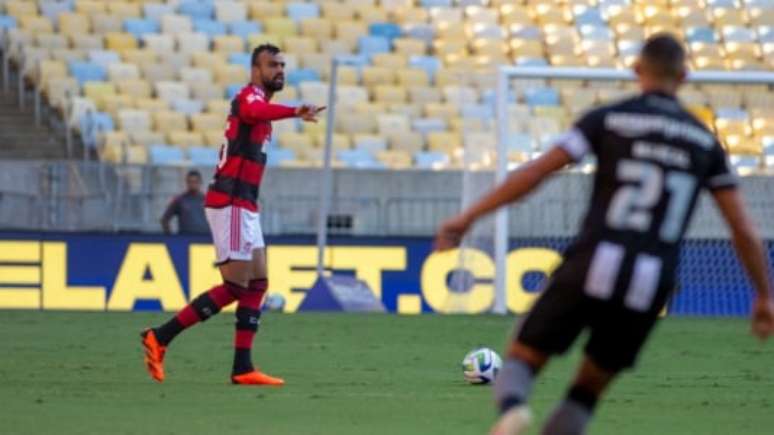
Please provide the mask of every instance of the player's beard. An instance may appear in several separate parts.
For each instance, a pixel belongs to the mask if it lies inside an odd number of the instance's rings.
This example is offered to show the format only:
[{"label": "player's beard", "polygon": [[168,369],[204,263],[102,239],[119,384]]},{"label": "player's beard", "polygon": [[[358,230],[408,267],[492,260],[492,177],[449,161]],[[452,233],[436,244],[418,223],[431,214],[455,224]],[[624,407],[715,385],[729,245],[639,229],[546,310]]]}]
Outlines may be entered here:
[{"label": "player's beard", "polygon": [[280,79],[279,77],[275,77],[275,78],[264,82],[264,88],[269,91],[274,92],[278,92],[282,90],[284,86],[284,77]]}]

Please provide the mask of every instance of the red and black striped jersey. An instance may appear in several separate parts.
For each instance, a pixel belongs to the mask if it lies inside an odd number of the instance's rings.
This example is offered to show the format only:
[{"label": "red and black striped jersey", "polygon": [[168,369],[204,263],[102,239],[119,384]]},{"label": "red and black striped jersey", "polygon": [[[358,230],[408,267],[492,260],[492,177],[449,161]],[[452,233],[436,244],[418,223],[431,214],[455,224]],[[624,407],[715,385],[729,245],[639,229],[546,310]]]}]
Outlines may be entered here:
[{"label": "red and black striped jersey", "polygon": [[252,84],[247,84],[232,101],[225,132],[225,141],[220,151],[220,159],[212,182],[209,187],[205,200],[205,207],[220,208],[231,205],[253,211],[258,211],[257,200],[266,162],[266,149],[271,139],[272,130],[271,121],[295,117],[295,108],[269,103],[262,89]]}]

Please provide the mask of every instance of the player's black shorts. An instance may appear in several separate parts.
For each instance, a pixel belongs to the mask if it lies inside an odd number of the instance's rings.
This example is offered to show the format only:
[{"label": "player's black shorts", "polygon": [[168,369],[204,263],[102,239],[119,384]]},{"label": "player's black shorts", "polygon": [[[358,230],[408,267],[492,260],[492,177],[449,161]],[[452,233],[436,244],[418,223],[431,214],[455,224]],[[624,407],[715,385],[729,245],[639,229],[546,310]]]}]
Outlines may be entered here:
[{"label": "player's black shorts", "polygon": [[618,303],[599,300],[587,296],[577,283],[570,285],[555,282],[551,282],[518,328],[516,337],[518,341],[546,354],[561,354],[566,352],[582,331],[588,329],[590,336],[585,348],[586,354],[603,369],[614,372],[633,367],[640,350],[648,337],[658,318],[658,311],[646,313],[629,310]]}]

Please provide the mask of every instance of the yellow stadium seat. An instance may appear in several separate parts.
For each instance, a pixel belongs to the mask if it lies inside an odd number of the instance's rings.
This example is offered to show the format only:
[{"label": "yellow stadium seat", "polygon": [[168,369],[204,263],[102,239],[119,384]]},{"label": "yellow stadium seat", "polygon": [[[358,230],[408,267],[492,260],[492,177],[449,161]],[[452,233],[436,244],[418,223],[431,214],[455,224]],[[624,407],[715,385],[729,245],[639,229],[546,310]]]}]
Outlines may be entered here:
[{"label": "yellow stadium seat", "polygon": [[272,17],[264,20],[265,28],[266,33],[273,34],[284,38],[294,36],[297,34],[297,30],[296,23],[292,19],[283,17]]},{"label": "yellow stadium seat", "polygon": [[397,38],[393,40],[394,51],[405,56],[421,56],[427,54],[427,42],[418,39],[408,38]]},{"label": "yellow stadium seat", "polygon": [[398,70],[397,75],[397,81],[401,86],[408,87],[424,87],[429,85],[430,81],[426,71],[418,68],[407,68]]},{"label": "yellow stadium seat", "polygon": [[248,9],[246,4],[241,1],[232,1],[218,1],[214,3],[215,9],[215,18],[217,21],[227,23],[245,21],[248,16]]},{"label": "yellow stadium seat", "polygon": [[478,99],[478,93],[474,88],[466,86],[447,85],[442,88],[444,99],[447,103],[452,103],[460,106],[477,103]]},{"label": "yellow stadium seat", "polygon": [[145,97],[135,98],[135,106],[138,110],[142,110],[148,113],[154,113],[160,111],[164,111],[169,110],[170,107],[167,101],[155,98]]},{"label": "yellow stadium seat", "polygon": [[124,146],[128,146],[129,142],[129,137],[127,132],[121,131],[109,131],[104,134],[102,138],[102,146],[106,148],[119,148]]},{"label": "yellow stadium seat", "polygon": [[89,34],[75,34],[70,36],[70,42],[71,46],[75,49],[82,50],[100,50],[104,48],[103,38],[97,35]]},{"label": "yellow stadium seat", "polygon": [[83,95],[87,98],[91,99],[98,107],[101,105],[102,97],[109,95],[113,95],[116,93],[115,86],[111,83],[105,82],[88,81],[83,84]]},{"label": "yellow stadium seat", "polygon": [[399,170],[411,168],[412,162],[412,158],[410,153],[404,150],[395,149],[393,150],[384,150],[376,152],[376,158],[382,163],[390,169]]},{"label": "yellow stadium seat", "polygon": [[215,82],[223,85],[240,84],[247,83],[249,79],[247,70],[242,65],[225,64],[220,64],[215,67]]},{"label": "yellow stadium seat", "polygon": [[229,113],[231,109],[231,102],[227,100],[213,100],[206,103],[207,108],[207,113],[212,113],[220,115],[225,117]]},{"label": "yellow stadium seat", "polygon": [[[119,137],[114,140],[119,142],[118,143],[114,142],[101,146],[98,151],[99,157],[100,160],[107,163],[119,163],[123,161],[123,151],[124,147],[128,147],[128,143],[124,144]],[[124,134],[122,132],[107,132],[108,135]]]},{"label": "yellow stadium seat", "polygon": [[208,82],[204,82],[191,87],[192,97],[205,103],[212,100],[220,100],[225,96],[224,87],[216,83]]},{"label": "yellow stadium seat", "polygon": [[202,51],[204,52],[196,52],[191,54],[191,65],[195,67],[211,69],[219,67],[227,64],[226,59],[226,53],[216,52]]},{"label": "yellow stadium seat", "polygon": [[127,164],[132,164],[143,165],[148,163],[148,151],[145,146],[137,145],[130,145],[126,150],[125,160]]},{"label": "yellow stadium seat", "polygon": [[148,146],[165,144],[166,140],[164,134],[158,132],[148,131],[129,131],[128,135],[130,143],[134,145],[138,145],[148,147]]},{"label": "yellow stadium seat", "polygon": [[150,83],[142,79],[132,79],[128,80],[122,80],[116,83],[117,88],[120,93],[134,96],[136,98],[150,98],[152,94],[152,89]]},{"label": "yellow stadium seat", "polygon": [[301,150],[314,148],[314,144],[312,136],[303,133],[289,132],[284,132],[278,136],[278,142],[281,147],[294,150]]},{"label": "yellow stadium seat", "polygon": [[367,87],[372,87],[378,85],[389,85],[395,83],[395,72],[393,69],[378,67],[367,66],[362,69],[362,83]]},{"label": "yellow stadium seat", "polygon": [[436,71],[434,83],[439,88],[450,85],[468,85],[471,81],[471,71],[466,69],[459,69],[461,70],[445,68]]},{"label": "yellow stadium seat", "polygon": [[392,113],[405,115],[412,119],[418,118],[422,116],[423,110],[423,105],[414,103],[385,103],[387,112]]},{"label": "yellow stadium seat", "polygon": [[38,62],[38,70],[36,75],[39,82],[43,87],[50,80],[54,78],[61,78],[69,76],[67,65],[63,61],[47,60],[45,59]]},{"label": "yellow stadium seat", "polygon": [[411,154],[424,150],[424,137],[419,133],[411,131],[395,131],[383,135],[388,139],[389,145],[391,150],[396,150],[411,153]]},{"label": "yellow stadium seat", "polygon": [[77,12],[91,15],[91,14],[107,12],[107,7],[109,3],[104,1],[96,0],[79,0],[75,2],[75,11]]},{"label": "yellow stadium seat", "polygon": [[180,53],[188,54],[200,52],[210,52],[210,41],[208,35],[201,33],[186,33],[175,34],[175,38],[177,42],[177,51]]},{"label": "yellow stadium seat", "polygon": [[91,29],[91,24],[88,15],[77,13],[65,12],[60,14],[58,18],[59,26],[59,33],[66,35],[72,35],[70,36],[88,34]]},{"label": "yellow stadium seat", "polygon": [[425,106],[425,116],[433,118],[440,118],[448,121],[453,118],[459,116],[460,111],[458,106],[454,104],[446,103],[426,103]]},{"label": "yellow stadium seat", "polygon": [[253,0],[249,2],[248,7],[250,18],[254,20],[263,20],[269,17],[282,17],[284,14],[284,4],[265,0]]},{"label": "yellow stadium seat", "polygon": [[428,22],[430,15],[428,9],[423,7],[403,7],[391,12],[395,20],[398,24],[423,23]]},{"label": "yellow stadium seat", "polygon": [[68,100],[73,96],[79,94],[79,86],[77,80],[71,77],[52,77],[45,82],[44,95],[50,105],[61,112],[65,107]]},{"label": "yellow stadium seat", "polygon": [[114,95],[105,95],[100,99],[101,103],[97,106],[100,111],[109,113],[112,117],[116,118],[119,111],[125,109],[130,109],[134,108],[134,99],[132,96],[123,94],[118,94]]},{"label": "yellow stadium seat", "polygon": [[325,134],[326,128],[326,124],[325,120],[321,120],[316,123],[302,123],[302,129],[303,133],[308,135],[312,137],[321,134]]},{"label": "yellow stadium seat", "polygon": [[20,18],[20,28],[33,33],[51,33],[54,31],[53,26],[51,22],[48,18],[40,16],[35,16],[25,15]]},{"label": "yellow stadium seat", "polygon": [[[346,66],[340,66],[337,71],[337,78],[339,85],[349,85],[353,86],[358,85],[360,79],[358,70],[354,67]],[[324,74],[323,75],[323,79],[328,80],[329,72]]]},{"label": "yellow stadium seat", "polygon": [[737,89],[720,87],[714,86],[714,87],[707,89],[707,93],[710,105],[713,109],[724,108],[742,107],[742,94]]},{"label": "yellow stadium seat", "polygon": [[688,106],[689,112],[693,114],[698,120],[705,124],[710,129],[714,128],[714,114],[711,108],[704,106]]},{"label": "yellow stadium seat", "polygon": [[333,34],[333,24],[328,18],[309,18],[301,21],[300,25],[301,35],[307,37],[314,38],[319,41],[330,39]]},{"label": "yellow stadium seat", "polygon": [[384,135],[397,131],[408,131],[410,128],[409,118],[405,115],[393,114],[382,114],[377,116],[377,130],[379,134]]},{"label": "yellow stadium seat", "polygon": [[153,51],[145,49],[138,49],[134,50],[124,50],[121,52],[121,56],[124,62],[135,64],[141,69],[144,65],[157,63],[158,59],[157,53]]},{"label": "yellow stadium seat", "polygon": [[118,125],[120,129],[129,132],[150,131],[152,126],[150,113],[144,110],[136,109],[124,109],[119,111],[118,116]]},{"label": "yellow stadium seat", "polygon": [[[351,148],[351,143],[349,135],[336,133],[332,135],[332,149],[337,150],[345,150]],[[313,137],[314,143],[316,147],[320,148],[324,147],[325,143],[325,134],[318,134]]]},{"label": "yellow stadium seat", "polygon": [[347,55],[353,53],[354,47],[352,43],[344,40],[334,39],[329,40],[324,40],[320,41],[320,52],[330,56],[337,55]]},{"label": "yellow stadium seat", "polygon": [[774,136],[774,111],[770,111],[768,115],[754,115],[751,123],[752,127],[752,131],[754,135],[759,136]]},{"label": "yellow stadium seat", "polygon": [[357,4],[356,8],[359,19],[365,23],[370,24],[380,22],[385,22],[390,21],[386,10],[364,3],[361,4]]},{"label": "yellow stadium seat", "polygon": [[111,1],[107,3],[107,10],[112,14],[126,18],[134,18],[142,16],[141,6],[139,3],[127,1]]},{"label": "yellow stadium seat", "polygon": [[188,130],[188,123],[185,115],[181,113],[173,111],[158,111],[153,113],[154,125],[154,130],[159,132],[166,133],[173,131]]},{"label": "yellow stadium seat", "polygon": [[368,90],[362,87],[350,85],[342,85],[337,87],[336,94],[337,101],[343,106],[354,106],[359,103],[368,102],[369,98]]},{"label": "yellow stadium seat", "polygon": [[325,80],[329,79],[330,75],[331,60],[329,55],[321,53],[312,52],[310,53],[300,53],[299,55],[300,63],[303,68],[313,69],[319,73],[321,77]]},{"label": "yellow stadium seat", "polygon": [[321,2],[321,8],[323,17],[333,21],[339,21],[354,20],[356,12],[354,7],[350,4],[338,2]]},{"label": "yellow stadium seat", "polygon": [[181,130],[179,131],[171,131],[166,134],[169,145],[177,146],[183,148],[195,146],[205,146],[204,136],[199,132]]},{"label": "yellow stadium seat", "polygon": [[234,35],[221,35],[213,38],[213,51],[219,51],[228,53],[237,52],[243,52],[245,49],[245,45],[244,41],[241,37]]},{"label": "yellow stadium seat", "polygon": [[381,53],[375,54],[372,58],[372,63],[374,66],[386,68],[396,69],[401,69],[407,67],[408,61],[406,57],[400,54],[392,53]]},{"label": "yellow stadium seat", "polygon": [[188,16],[168,14],[161,17],[161,31],[165,34],[175,35],[189,33],[193,32],[193,26],[191,20]]},{"label": "yellow stadium seat", "polygon": [[31,1],[11,0],[6,2],[5,3],[5,13],[18,19],[25,16],[38,16],[38,10],[37,3]]},{"label": "yellow stadium seat", "polygon": [[281,35],[266,33],[260,33],[258,34],[252,34],[248,35],[248,48],[251,50],[260,45],[265,44],[271,44],[280,47],[283,45],[283,38]]},{"label": "yellow stadium seat", "polygon": [[188,85],[182,82],[174,81],[161,81],[154,83],[155,91],[157,98],[164,100],[171,104],[173,102],[178,99],[187,99],[190,95],[190,90]]},{"label": "yellow stadium seat", "polygon": [[335,30],[336,38],[342,40],[349,42],[353,47],[357,45],[359,38],[368,34],[368,29],[364,22],[358,21],[337,21],[335,24]]},{"label": "yellow stadium seat", "polygon": [[715,123],[716,132],[721,135],[739,135],[748,136],[752,134],[753,130],[749,120],[745,119],[716,118]]},{"label": "yellow stadium seat", "polygon": [[742,8],[712,8],[711,12],[716,26],[720,27],[725,26],[746,26],[747,24],[746,11]]},{"label": "yellow stadium seat", "polygon": [[195,131],[203,132],[209,130],[224,130],[225,120],[223,116],[211,113],[192,114],[190,118],[192,129]]},{"label": "yellow stadium seat", "polygon": [[223,129],[215,129],[211,130],[207,130],[202,132],[204,139],[204,146],[215,148],[221,147],[225,143],[225,138]]},{"label": "yellow stadium seat", "polygon": [[774,21],[774,9],[770,8],[752,8],[747,10],[750,16],[750,24],[754,26],[771,26]]},{"label": "yellow stadium seat", "polygon": [[310,53],[316,53],[318,50],[318,45],[316,40],[310,37],[290,36],[284,39],[284,48],[286,52],[298,54],[300,55]]},{"label": "yellow stadium seat", "polygon": [[453,132],[431,132],[427,134],[428,148],[431,151],[441,151],[451,155],[457,150],[462,148],[462,139],[459,133]]},{"label": "yellow stadium seat", "polygon": [[99,13],[91,15],[91,25],[93,33],[103,35],[114,32],[118,33],[123,31],[123,18],[119,16],[103,13]]},{"label": "yellow stadium seat", "polygon": [[406,88],[400,86],[384,85],[377,85],[374,89],[374,98],[376,102],[391,103],[403,103],[407,101],[407,97]]}]

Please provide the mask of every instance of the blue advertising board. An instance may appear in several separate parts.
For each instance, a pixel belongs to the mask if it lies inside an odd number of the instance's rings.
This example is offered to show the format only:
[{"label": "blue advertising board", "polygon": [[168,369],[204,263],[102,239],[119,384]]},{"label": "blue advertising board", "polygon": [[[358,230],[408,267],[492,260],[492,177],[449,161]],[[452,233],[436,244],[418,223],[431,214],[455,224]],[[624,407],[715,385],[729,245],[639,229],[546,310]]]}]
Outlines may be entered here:
[{"label": "blue advertising board", "polygon": [[[221,281],[214,264],[214,251],[208,238],[152,235],[61,233],[0,233],[0,309],[93,310],[123,311],[178,310],[192,298]],[[354,276],[366,283],[388,311],[407,314],[426,313],[482,313],[488,311],[494,298],[494,262],[490,254],[477,250],[466,250],[466,257],[461,263],[458,252],[432,253],[430,238],[334,237],[325,253],[326,266],[339,274]],[[751,288],[727,240],[701,240],[684,243],[679,274],[680,290],[669,304],[668,312],[674,315],[739,316],[748,314],[751,301]],[[561,254],[570,242],[567,238],[512,239],[508,256],[507,305],[511,312],[522,313],[529,309],[545,279],[561,261]],[[285,311],[295,313],[316,280],[316,250],[313,237],[268,237],[268,264],[270,292],[282,294],[286,300]],[[470,287],[464,292],[451,291],[448,284],[450,274],[463,263],[474,278]],[[767,253],[774,260],[774,244],[767,242]]]}]

